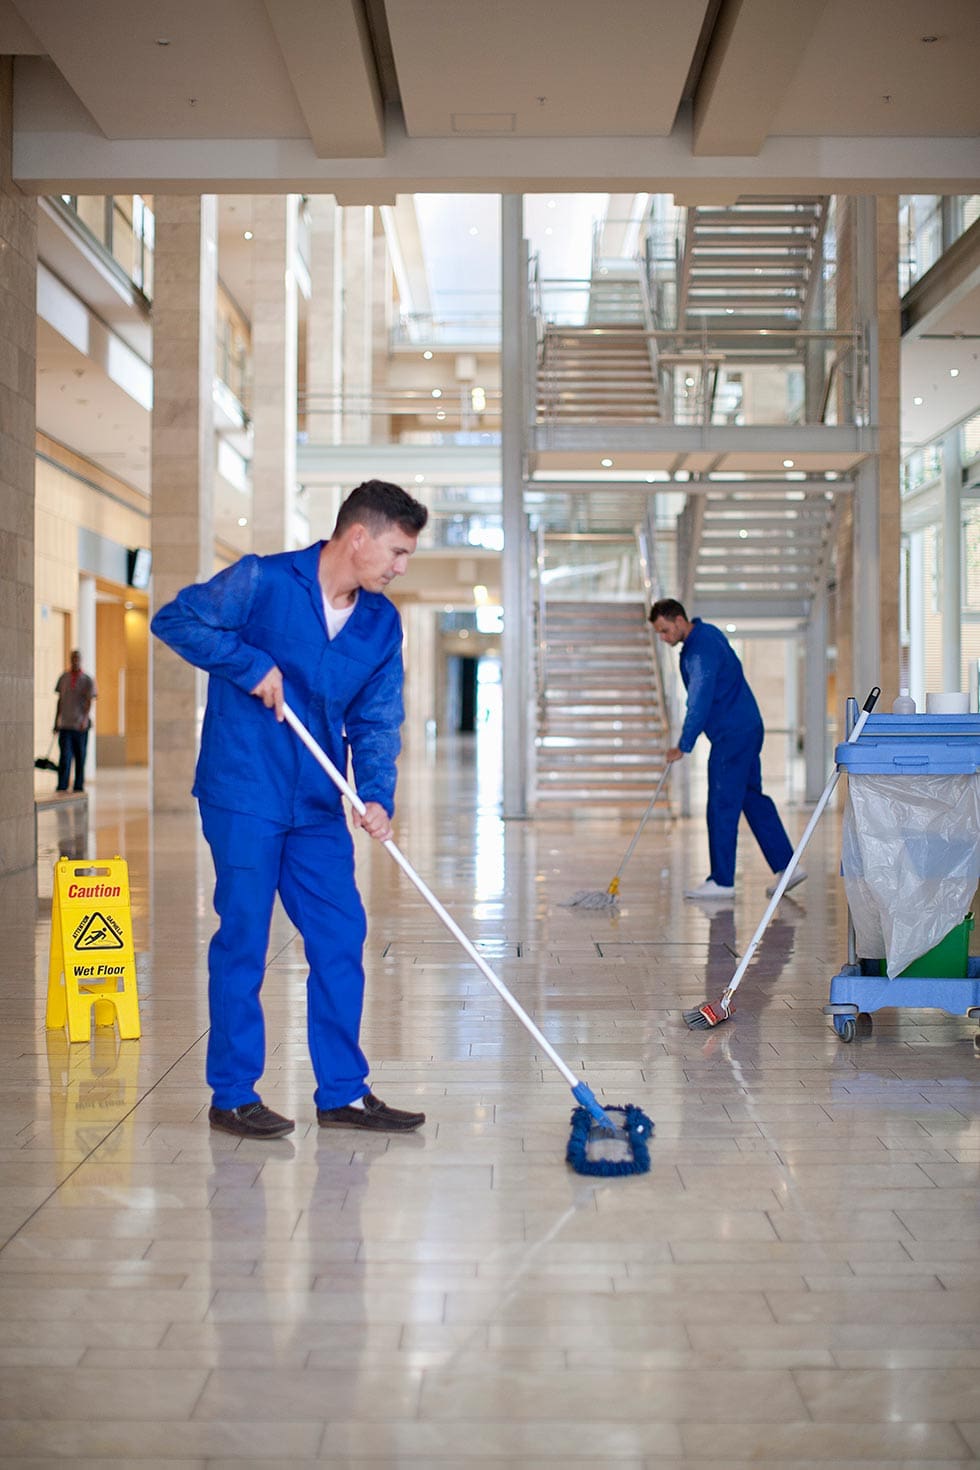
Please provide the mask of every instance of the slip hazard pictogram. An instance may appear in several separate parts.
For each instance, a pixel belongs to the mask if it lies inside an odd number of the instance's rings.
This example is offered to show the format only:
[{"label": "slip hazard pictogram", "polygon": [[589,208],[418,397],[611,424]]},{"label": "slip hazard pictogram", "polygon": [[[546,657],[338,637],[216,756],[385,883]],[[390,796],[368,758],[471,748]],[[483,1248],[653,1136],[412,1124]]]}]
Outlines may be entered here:
[{"label": "slip hazard pictogram", "polygon": [[120,925],[110,917],[96,911],[85,918],[73,934],[73,945],[75,949],[88,951],[121,949],[125,946]]},{"label": "slip hazard pictogram", "polygon": [[121,1040],[140,1038],[140,1024],[127,862],[117,857],[107,861],[77,862],[62,858],[55,867],[46,1023],[51,1030],[67,1026],[70,1042],[90,1040],[93,1012],[96,1026],[117,1024]]}]

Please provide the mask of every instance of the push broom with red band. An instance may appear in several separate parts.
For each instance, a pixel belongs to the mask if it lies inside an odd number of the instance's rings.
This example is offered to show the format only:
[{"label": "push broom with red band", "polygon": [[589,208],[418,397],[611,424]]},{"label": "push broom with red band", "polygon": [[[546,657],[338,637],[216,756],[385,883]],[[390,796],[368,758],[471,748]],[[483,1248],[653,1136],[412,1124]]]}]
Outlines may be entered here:
[{"label": "push broom with red band", "polygon": [[[783,895],[791,883],[802,855],[819,820],[829,801],[839,779],[839,769],[836,764],[796,849],[783,872],[761,921],[727,989],[717,1002],[706,1002],[701,1006],[683,1013],[684,1022],[691,1029],[703,1030],[712,1028],[729,1020],[734,1011],[732,999]],[[870,692],[864,704],[861,714],[848,738],[848,743],[854,743],[860,735],[880,695],[880,689],[876,686]]]}]

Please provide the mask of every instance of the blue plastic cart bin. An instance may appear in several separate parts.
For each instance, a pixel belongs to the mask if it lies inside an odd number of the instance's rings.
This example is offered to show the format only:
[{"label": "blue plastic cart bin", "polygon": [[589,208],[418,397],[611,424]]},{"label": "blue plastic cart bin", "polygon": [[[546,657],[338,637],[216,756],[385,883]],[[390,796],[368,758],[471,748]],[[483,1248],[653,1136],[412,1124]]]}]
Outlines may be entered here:
[{"label": "blue plastic cart bin", "polygon": [[[907,776],[910,780],[927,775],[976,776],[980,771],[980,715],[939,716],[872,714],[857,742],[837,745],[835,756],[839,769],[854,775]],[[980,1019],[980,957],[969,958],[966,977],[898,977],[891,979],[878,973],[866,973],[860,962],[846,965],[831,979],[829,1003],[822,1009],[832,1020],[840,1040],[851,1042],[859,1031],[870,1032],[872,1013],[885,1007],[937,1008],[951,1015]],[[980,1045],[980,1033],[974,1043]]]},{"label": "blue plastic cart bin", "polygon": [[[870,1014],[885,1007],[937,1008],[951,1015],[980,1019],[980,957],[970,957],[966,978],[894,978],[864,974],[860,965],[848,965],[831,979],[829,1003],[823,1009],[824,1014],[831,1015],[837,1035],[845,1042],[852,1042],[859,1029],[870,1030]],[[869,1018],[861,1028],[861,1018]]]}]

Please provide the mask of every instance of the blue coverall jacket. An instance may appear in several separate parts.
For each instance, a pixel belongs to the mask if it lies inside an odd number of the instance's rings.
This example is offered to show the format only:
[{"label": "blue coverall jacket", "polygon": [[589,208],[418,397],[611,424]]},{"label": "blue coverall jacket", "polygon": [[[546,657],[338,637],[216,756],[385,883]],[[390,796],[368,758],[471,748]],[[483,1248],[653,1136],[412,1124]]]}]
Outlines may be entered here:
[{"label": "blue coverall jacket", "polygon": [[716,627],[694,617],[692,630],[682,644],[680,659],[680,673],[688,694],[687,709],[678,745],[684,753],[690,753],[699,735],[704,733],[712,744],[723,743],[729,738],[743,744],[754,730],[762,731],[762,720],[758,705],[746,680],[741,663],[724,634]]},{"label": "blue coverall jacket", "polygon": [[210,945],[207,1074],[217,1108],[232,1109],[255,1101],[265,1062],[265,1033],[260,994],[276,893],[302,937],[308,962],[307,1021],[317,1108],[344,1106],[367,1092],[368,1063],[358,1043],[364,990],[362,954],[367,922],[355,881],[353,844],[338,791],[290,728],[250,692],[276,664],[283,672],[286,699],[342,773],[346,773],[349,743],[358,794],[393,814],[402,707],[401,619],[386,597],[361,589],[351,616],[332,641],[328,635],[318,574],[321,542],[299,552],[245,557],[204,584],[188,586],[154,616],[152,631],[189,662],[209,672],[210,680],[194,792],[200,803],[203,829],[214,858],[219,927]]},{"label": "blue coverall jacket", "polygon": [[275,664],[282,670],[286,699],[341,772],[347,772],[347,744],[352,749],[355,783],[363,802],[377,802],[392,816],[403,709],[402,628],[397,610],[384,595],[360,590],[354,612],[335,640],[328,638],[318,575],[321,541],[303,550],[260,557],[249,554],[205,583],[188,586],[154,615],[152,632],[193,665],[208,671],[210,678],[193,794],[204,803],[262,817],[290,826],[310,824],[341,813],[341,795],[294,734],[250,693]]}]

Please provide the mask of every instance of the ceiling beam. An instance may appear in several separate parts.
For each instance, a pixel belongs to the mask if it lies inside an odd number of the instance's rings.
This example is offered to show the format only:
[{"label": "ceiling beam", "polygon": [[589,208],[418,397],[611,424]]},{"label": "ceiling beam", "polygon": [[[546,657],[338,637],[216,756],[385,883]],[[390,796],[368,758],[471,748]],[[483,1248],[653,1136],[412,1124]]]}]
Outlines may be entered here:
[{"label": "ceiling beam", "polygon": [[641,190],[712,197],[714,191],[773,195],[913,193],[975,193],[978,173],[976,138],[769,138],[758,157],[694,157],[688,129],[681,122],[669,138],[529,138],[469,137],[410,139],[397,109],[387,110],[384,157],[318,157],[309,138],[112,139],[100,136],[85,119],[67,84],[55,73],[41,86],[15,91],[12,177],[29,193],[182,192],[329,192],[343,203],[393,203],[397,192],[580,192]]},{"label": "ceiling beam", "polygon": [[789,3],[785,0],[725,0],[711,40],[693,103],[693,151],[696,156],[758,155],[769,135],[771,124],[789,87],[826,4],[826,0]]},{"label": "ceiling beam", "polygon": [[357,0],[265,0],[265,7],[282,55],[317,158],[382,158],[385,150],[383,104],[366,19]]}]

